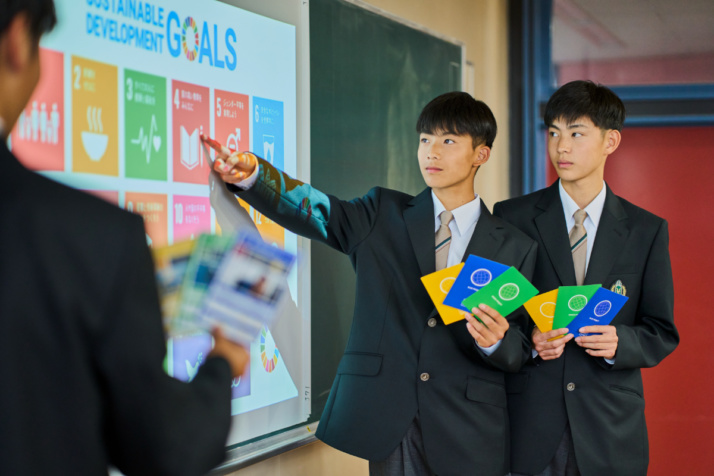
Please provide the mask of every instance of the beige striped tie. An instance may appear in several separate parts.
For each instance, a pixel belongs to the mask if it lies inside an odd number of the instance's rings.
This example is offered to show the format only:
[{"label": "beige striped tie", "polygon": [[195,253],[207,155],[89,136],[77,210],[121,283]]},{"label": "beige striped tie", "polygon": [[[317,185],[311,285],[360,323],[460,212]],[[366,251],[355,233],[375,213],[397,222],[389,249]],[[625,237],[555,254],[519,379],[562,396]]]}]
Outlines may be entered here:
[{"label": "beige striped tie", "polygon": [[449,223],[453,218],[453,214],[449,211],[445,210],[440,213],[441,227],[436,231],[435,246],[436,270],[438,271],[446,267],[451,238],[451,233],[449,227]]},{"label": "beige striped tie", "polygon": [[587,244],[587,233],[583,224],[588,213],[579,208],[574,214],[575,224],[570,232],[569,237],[577,285],[582,285],[584,281],[586,272]]}]

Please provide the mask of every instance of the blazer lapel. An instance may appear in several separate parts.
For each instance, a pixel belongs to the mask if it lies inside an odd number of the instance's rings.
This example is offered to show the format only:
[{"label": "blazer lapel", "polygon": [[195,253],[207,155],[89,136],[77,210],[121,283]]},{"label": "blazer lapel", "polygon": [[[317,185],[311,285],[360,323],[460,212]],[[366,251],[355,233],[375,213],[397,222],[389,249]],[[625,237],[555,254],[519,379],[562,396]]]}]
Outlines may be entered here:
[{"label": "blazer lapel", "polygon": [[434,206],[431,197],[431,190],[427,188],[411,200],[403,213],[403,217],[405,222],[410,240],[415,253],[422,276],[435,272],[435,235]]},{"label": "blazer lapel", "polygon": [[603,284],[619,255],[623,249],[629,234],[627,223],[628,217],[618,197],[607,187],[606,197],[602,215],[598,225],[597,232],[585,279],[584,284]]},{"label": "blazer lapel", "polygon": [[556,272],[562,285],[576,285],[575,271],[573,263],[562,204],[559,196],[558,183],[557,181],[544,192],[536,207],[543,211],[534,220],[542,242],[552,265]]},{"label": "blazer lapel", "polygon": [[503,243],[503,226],[496,221],[482,201],[481,202],[481,213],[473,233],[462,258],[462,262],[466,260],[470,254],[494,260]]}]

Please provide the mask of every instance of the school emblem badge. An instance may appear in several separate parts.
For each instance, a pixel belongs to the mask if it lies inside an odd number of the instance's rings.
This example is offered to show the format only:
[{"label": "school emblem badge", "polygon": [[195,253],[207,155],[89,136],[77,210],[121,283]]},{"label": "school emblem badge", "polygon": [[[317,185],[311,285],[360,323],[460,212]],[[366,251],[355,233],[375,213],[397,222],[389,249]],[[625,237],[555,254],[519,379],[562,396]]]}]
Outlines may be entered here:
[{"label": "school emblem badge", "polygon": [[621,280],[618,279],[611,287],[610,290],[615,293],[624,296],[626,296],[626,288],[623,284]]}]

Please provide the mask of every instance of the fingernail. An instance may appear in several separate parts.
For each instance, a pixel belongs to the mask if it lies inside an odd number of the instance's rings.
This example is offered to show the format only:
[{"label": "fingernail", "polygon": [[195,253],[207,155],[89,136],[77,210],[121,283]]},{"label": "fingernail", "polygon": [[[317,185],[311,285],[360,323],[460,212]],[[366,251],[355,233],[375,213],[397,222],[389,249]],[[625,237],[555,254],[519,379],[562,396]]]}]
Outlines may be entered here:
[{"label": "fingernail", "polygon": [[484,304],[480,304],[479,306],[479,310],[480,309],[485,311],[486,309],[486,305]]}]

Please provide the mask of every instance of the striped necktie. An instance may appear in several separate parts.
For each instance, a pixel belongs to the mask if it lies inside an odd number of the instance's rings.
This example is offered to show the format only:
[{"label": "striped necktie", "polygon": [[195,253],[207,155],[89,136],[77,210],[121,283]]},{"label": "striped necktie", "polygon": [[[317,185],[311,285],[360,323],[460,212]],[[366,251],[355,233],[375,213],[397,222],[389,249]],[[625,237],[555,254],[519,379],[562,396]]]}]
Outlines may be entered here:
[{"label": "striped necktie", "polygon": [[574,265],[576,280],[577,285],[582,285],[584,281],[586,272],[587,244],[587,233],[583,224],[588,213],[579,208],[574,214],[575,224],[569,234],[572,257]]},{"label": "striped necktie", "polygon": [[441,212],[439,216],[442,223],[436,233],[435,242],[436,271],[446,268],[451,238],[451,233],[449,227],[449,223],[453,218],[453,214],[449,211],[446,210]]}]

